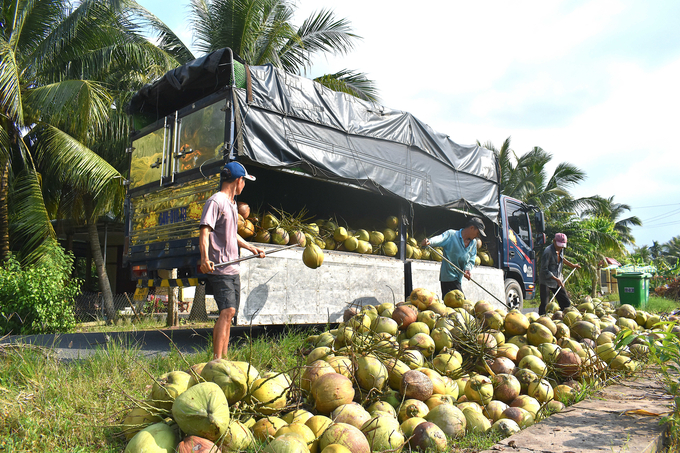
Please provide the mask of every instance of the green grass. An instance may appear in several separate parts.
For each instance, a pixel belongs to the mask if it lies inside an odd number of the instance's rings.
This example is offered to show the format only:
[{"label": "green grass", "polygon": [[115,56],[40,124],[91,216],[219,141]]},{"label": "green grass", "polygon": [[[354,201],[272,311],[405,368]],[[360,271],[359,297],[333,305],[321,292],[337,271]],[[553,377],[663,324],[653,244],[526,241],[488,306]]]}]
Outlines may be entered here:
[{"label": "green grass", "polygon": [[[665,298],[650,294],[648,302],[645,311],[652,313],[669,313],[680,308],[680,302],[675,301]],[[536,297],[535,299],[524,301],[524,308],[537,308],[540,304],[540,297]],[[601,299],[606,301],[619,303],[619,298],[618,294],[613,294]],[[575,298],[571,303],[576,303]]]},{"label": "green grass", "polygon": [[[165,356],[145,357],[135,345],[114,343],[105,350],[99,350],[92,356],[78,361],[60,362],[49,350],[28,346],[0,345],[0,452],[121,452],[125,447],[125,440],[120,435],[120,425],[124,417],[133,407],[133,399],[142,400],[148,396],[153,379],[171,370],[186,370],[193,364],[207,361],[212,358],[211,346],[188,356],[173,352]],[[274,338],[253,340],[252,346],[247,342],[233,345],[230,351],[234,360],[251,359],[259,371],[283,371],[305,360],[298,352],[306,336],[304,332],[293,331]]]}]

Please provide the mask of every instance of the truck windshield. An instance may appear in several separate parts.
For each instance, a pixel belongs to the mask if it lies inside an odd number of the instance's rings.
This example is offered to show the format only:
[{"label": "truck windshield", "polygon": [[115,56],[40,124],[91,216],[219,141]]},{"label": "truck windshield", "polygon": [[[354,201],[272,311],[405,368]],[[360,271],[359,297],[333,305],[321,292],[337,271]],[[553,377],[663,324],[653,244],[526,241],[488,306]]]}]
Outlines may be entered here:
[{"label": "truck windshield", "polygon": [[518,236],[527,244],[531,244],[530,237],[530,230],[528,217],[525,211],[518,210],[514,212],[508,218],[509,225]]},{"label": "truck windshield", "polygon": [[198,168],[203,164],[222,159],[222,148],[224,140],[226,115],[222,108],[225,104],[224,99],[181,118],[179,140],[180,145],[178,151],[175,155],[177,159],[176,173],[178,173]]},{"label": "truck windshield", "polygon": [[161,176],[163,153],[164,135],[165,129],[161,128],[138,139],[133,142],[133,149],[130,172],[130,187],[135,188],[150,183],[159,181]]}]

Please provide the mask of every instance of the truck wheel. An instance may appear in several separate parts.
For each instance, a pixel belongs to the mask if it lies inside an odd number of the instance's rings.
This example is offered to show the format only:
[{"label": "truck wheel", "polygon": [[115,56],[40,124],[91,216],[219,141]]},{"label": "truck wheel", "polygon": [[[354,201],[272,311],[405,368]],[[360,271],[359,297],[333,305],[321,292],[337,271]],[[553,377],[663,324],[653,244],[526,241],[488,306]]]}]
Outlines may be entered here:
[{"label": "truck wheel", "polygon": [[505,279],[505,288],[506,302],[510,309],[516,309],[521,310],[523,307],[523,293],[521,288],[518,282],[511,278]]}]

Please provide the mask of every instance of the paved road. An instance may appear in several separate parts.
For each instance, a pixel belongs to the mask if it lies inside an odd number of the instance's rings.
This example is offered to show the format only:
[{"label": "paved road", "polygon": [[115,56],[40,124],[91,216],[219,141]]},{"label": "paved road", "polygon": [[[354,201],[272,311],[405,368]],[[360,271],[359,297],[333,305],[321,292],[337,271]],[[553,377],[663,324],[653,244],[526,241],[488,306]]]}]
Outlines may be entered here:
[{"label": "paved road", "polygon": [[[18,343],[31,344],[53,349],[58,358],[66,361],[75,360],[89,356],[112,345],[124,345],[131,347],[138,348],[143,355],[150,356],[170,353],[175,347],[183,353],[192,353],[203,350],[211,345],[212,328],[190,329],[172,329],[100,333],[81,333],[9,336],[0,340],[0,344],[7,343]],[[269,326],[265,327],[254,327],[252,331],[253,336],[273,333],[282,331],[285,327],[281,326]],[[232,327],[232,342],[250,331],[250,327]],[[525,313],[538,310],[535,307],[521,310]]]},{"label": "paved road", "polygon": [[[81,333],[46,335],[21,335],[9,336],[0,340],[0,344],[7,343],[20,343],[36,345],[53,349],[59,359],[66,361],[75,360],[89,356],[112,345],[125,345],[129,347],[138,348],[143,355],[150,356],[161,354],[166,354],[176,348],[183,353],[193,353],[204,350],[211,345],[212,328],[200,329],[172,329],[126,332],[92,333]],[[254,327],[251,336],[270,334],[282,331],[284,326]],[[238,338],[250,332],[250,327],[232,327],[232,341],[238,341]]]}]

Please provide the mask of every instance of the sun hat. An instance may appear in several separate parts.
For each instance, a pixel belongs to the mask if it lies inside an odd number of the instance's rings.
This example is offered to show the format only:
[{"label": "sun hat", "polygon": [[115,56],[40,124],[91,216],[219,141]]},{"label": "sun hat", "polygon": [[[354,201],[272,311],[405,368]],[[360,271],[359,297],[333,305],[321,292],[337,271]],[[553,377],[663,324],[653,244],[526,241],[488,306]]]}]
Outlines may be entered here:
[{"label": "sun hat", "polygon": [[477,228],[478,228],[479,232],[482,236],[486,237],[485,231],[484,233],[485,227],[483,221],[478,217],[472,217],[468,222],[466,226],[473,226]]},{"label": "sun hat", "polygon": [[567,244],[567,236],[563,233],[557,233],[554,238],[555,244],[560,247],[564,248]]},{"label": "sun hat", "polygon": [[241,163],[234,161],[228,163],[224,166],[222,171],[226,180],[233,180],[242,177],[252,181],[256,181],[256,178],[248,173],[244,166]]}]

